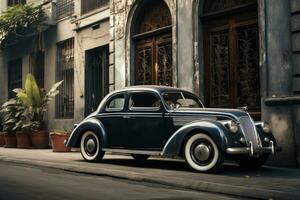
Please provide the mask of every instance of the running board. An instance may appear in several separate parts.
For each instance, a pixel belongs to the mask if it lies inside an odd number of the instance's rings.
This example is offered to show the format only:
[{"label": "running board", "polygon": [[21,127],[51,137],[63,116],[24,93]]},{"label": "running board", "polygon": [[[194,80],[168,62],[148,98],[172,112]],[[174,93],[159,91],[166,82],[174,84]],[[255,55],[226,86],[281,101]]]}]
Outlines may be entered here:
[{"label": "running board", "polygon": [[106,151],[109,152],[117,153],[130,154],[139,154],[148,155],[155,156],[159,156],[161,155],[161,151],[154,151],[140,150],[136,150],[122,149],[118,149],[106,148],[102,148],[102,150],[106,152]]}]

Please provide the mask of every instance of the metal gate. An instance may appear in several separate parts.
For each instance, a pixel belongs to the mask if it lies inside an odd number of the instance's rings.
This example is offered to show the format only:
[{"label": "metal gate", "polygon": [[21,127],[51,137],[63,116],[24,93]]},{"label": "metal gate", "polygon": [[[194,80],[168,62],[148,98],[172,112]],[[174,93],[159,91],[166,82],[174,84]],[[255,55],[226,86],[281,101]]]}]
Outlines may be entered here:
[{"label": "metal gate", "polygon": [[85,116],[86,116],[96,110],[99,104],[102,99],[108,92],[108,46],[104,46],[104,47],[97,48],[90,50],[86,51],[86,58],[85,81]]}]

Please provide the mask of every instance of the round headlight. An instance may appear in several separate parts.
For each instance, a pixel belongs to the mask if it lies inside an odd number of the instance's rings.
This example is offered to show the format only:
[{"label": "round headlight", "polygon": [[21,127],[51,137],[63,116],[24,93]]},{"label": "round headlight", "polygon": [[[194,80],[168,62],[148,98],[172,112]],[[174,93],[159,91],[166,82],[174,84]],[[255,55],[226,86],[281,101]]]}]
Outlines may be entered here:
[{"label": "round headlight", "polygon": [[238,124],[234,121],[230,121],[229,126],[229,130],[233,133],[237,133],[238,131]]},{"label": "round headlight", "polygon": [[270,124],[266,122],[263,122],[262,124],[262,128],[265,133],[269,133],[271,130]]}]

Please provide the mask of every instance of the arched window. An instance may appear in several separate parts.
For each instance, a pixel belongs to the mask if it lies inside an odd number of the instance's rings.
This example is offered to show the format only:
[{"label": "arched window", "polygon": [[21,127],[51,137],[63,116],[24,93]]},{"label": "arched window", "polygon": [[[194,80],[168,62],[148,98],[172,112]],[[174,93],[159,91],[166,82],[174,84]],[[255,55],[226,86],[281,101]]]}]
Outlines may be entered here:
[{"label": "arched window", "polygon": [[248,106],[250,113],[255,117],[259,118],[261,106],[260,87],[259,53],[258,36],[257,11],[257,5],[256,0],[207,0],[204,5],[203,15],[201,19],[204,27],[204,31],[205,75],[205,94],[206,104],[211,107],[222,107],[235,108],[241,106]]},{"label": "arched window", "polygon": [[157,0],[155,1],[147,1],[140,10],[136,19],[134,30],[134,34],[131,38],[134,40],[135,48],[135,84],[140,85],[152,84],[155,85],[172,85],[172,34],[171,29],[172,25],[171,20],[171,15],[168,7],[163,0]]}]

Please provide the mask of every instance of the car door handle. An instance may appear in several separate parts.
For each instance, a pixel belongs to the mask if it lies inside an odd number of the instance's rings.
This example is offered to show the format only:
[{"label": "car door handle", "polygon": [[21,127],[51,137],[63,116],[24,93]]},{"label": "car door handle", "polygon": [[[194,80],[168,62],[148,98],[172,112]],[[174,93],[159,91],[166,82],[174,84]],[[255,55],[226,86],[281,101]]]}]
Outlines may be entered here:
[{"label": "car door handle", "polygon": [[128,116],[123,116],[124,119],[130,119],[132,117]]}]

